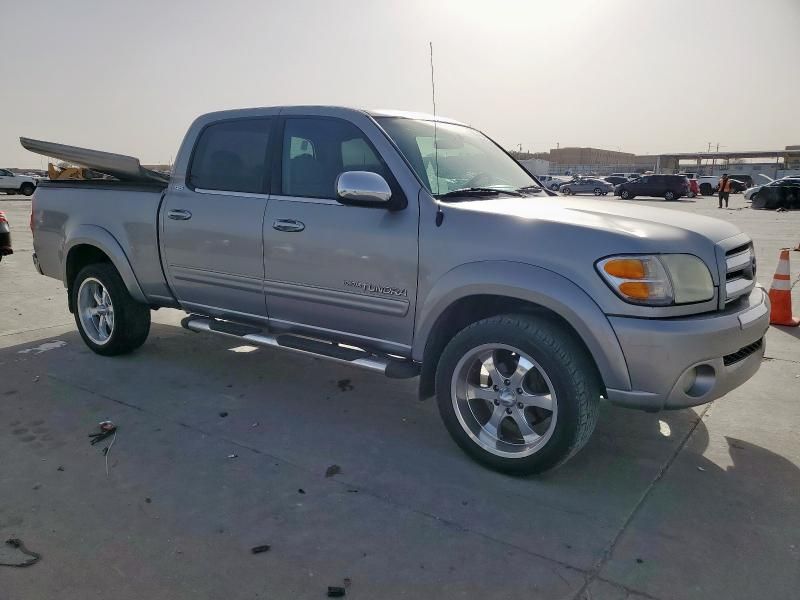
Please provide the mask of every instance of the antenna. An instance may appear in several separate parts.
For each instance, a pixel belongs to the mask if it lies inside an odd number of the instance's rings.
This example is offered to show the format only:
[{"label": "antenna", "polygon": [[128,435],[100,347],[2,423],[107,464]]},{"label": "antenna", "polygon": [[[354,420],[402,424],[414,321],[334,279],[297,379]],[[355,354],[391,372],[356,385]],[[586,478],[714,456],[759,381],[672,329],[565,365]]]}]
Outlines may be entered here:
[{"label": "antenna", "polygon": [[433,51],[432,41],[429,42],[430,54],[431,82],[434,123],[434,154],[435,166],[436,188],[436,194],[439,194],[439,180],[438,157],[438,139],[437,130],[436,111],[435,88],[434,68]]}]

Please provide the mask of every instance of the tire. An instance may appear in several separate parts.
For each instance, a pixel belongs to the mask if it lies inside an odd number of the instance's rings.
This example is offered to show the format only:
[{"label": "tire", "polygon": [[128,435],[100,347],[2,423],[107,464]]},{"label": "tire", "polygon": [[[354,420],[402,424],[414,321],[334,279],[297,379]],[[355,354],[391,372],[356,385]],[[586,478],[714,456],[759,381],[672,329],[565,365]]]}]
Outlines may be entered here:
[{"label": "tire", "polygon": [[758,196],[758,192],[754,193],[750,196],[749,202],[755,202]]},{"label": "tire", "polygon": [[595,196],[599,196],[603,193],[601,189],[599,188],[594,188],[593,192]]},{"label": "tire", "polygon": [[[78,274],[72,283],[70,291],[75,320],[80,334],[87,346],[96,353],[105,356],[113,356],[129,353],[142,345],[148,337],[150,326],[150,310],[148,306],[135,301],[130,295],[121,277],[113,265],[109,263],[96,263],[84,267]],[[98,296],[103,302],[97,301]],[[99,319],[95,325],[95,318]]]},{"label": "tire", "polygon": [[620,197],[623,199],[630,199],[634,198],[633,194],[628,190],[622,190],[620,193]]},{"label": "tire", "polygon": [[30,183],[23,183],[20,188],[19,192],[25,196],[30,196],[34,193],[35,189],[34,185]]},{"label": "tire", "polygon": [[590,357],[568,331],[550,320],[523,315],[501,315],[479,321],[463,329],[445,347],[436,370],[436,396],[441,417],[452,438],[472,458],[491,469],[515,475],[528,475],[552,469],[564,463],[584,446],[593,432],[599,414],[600,381]]},{"label": "tire", "polygon": [[676,197],[675,193],[671,191],[667,191],[664,195],[665,200],[670,201],[672,201],[676,199]]},{"label": "tire", "polygon": [[571,189],[568,187],[563,187],[559,190],[565,195],[571,195],[572,193]]}]

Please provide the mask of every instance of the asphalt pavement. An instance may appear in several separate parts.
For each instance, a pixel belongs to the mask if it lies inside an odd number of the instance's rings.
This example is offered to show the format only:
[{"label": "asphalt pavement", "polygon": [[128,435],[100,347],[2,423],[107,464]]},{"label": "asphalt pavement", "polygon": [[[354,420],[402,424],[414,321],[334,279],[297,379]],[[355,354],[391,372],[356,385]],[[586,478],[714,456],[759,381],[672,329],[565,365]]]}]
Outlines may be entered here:
[{"label": "asphalt pavement", "polygon": [[[399,381],[324,361],[250,347],[178,328],[182,311],[157,310],[149,340],[139,351],[125,357],[103,358],[88,351],[77,334],[61,282],[38,275],[32,266],[28,199],[1,196],[0,205],[12,224],[15,254],[0,262],[0,542],[17,537],[42,559],[28,568],[0,567],[0,599],[109,597],[114,599],[323,598],[329,585],[346,587],[347,598],[708,599],[797,598],[800,577],[800,329],[769,328],[765,361],[755,377],[726,397],[696,409],[648,414],[603,404],[597,430],[585,449],[561,469],[538,477],[512,478],[485,469],[468,459],[448,437],[432,401],[418,401],[415,380]],[[719,217],[738,224],[755,240],[761,284],[769,286],[780,248],[800,244],[800,212],[751,211],[736,194],[729,210],[716,209],[716,199],[630,201]],[[100,421],[110,419],[120,427],[107,456],[86,437]],[[19,549],[1,545],[0,564],[20,560]],[[792,252],[794,278],[800,270],[800,252]],[[800,285],[794,291],[794,314],[800,314]],[[252,547],[270,545],[269,551],[253,554]]]}]

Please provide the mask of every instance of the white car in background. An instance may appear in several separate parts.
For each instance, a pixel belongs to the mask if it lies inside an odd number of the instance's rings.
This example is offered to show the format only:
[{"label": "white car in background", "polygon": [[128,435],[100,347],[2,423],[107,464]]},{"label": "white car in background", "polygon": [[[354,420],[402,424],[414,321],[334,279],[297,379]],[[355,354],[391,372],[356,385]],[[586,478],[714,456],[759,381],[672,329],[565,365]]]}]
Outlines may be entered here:
[{"label": "white car in background", "polygon": [[763,187],[775,181],[770,177],[763,174],[758,174],[758,176],[766,180],[765,183],[759,185],[755,185],[745,190],[743,194],[745,201],[752,201],[752,197],[758,193]]},{"label": "white car in background", "polygon": [[15,194],[19,193],[27,196],[31,196],[35,190],[38,181],[32,177],[24,175],[18,175],[7,169],[0,169],[0,193]]}]

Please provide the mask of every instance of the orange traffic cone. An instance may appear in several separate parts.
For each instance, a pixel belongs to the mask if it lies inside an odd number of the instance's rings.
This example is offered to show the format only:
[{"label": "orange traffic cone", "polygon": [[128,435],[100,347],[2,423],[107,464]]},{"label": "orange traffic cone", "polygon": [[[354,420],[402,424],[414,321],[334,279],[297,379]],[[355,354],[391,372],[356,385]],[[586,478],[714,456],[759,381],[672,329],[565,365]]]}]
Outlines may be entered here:
[{"label": "orange traffic cone", "polygon": [[781,252],[777,269],[771,286],[769,292],[769,298],[771,303],[770,324],[789,326],[799,326],[800,320],[792,317],[792,309],[790,273],[789,248],[783,248]]}]

